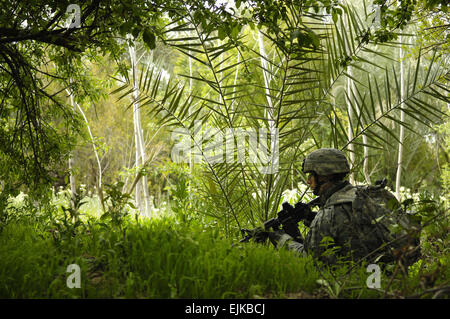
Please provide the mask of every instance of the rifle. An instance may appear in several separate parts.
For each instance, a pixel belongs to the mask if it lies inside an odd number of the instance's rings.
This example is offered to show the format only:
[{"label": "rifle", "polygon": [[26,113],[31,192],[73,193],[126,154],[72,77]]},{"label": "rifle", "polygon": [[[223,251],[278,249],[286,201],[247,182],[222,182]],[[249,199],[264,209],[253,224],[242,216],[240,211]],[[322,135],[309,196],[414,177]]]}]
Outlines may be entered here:
[{"label": "rifle", "polygon": [[[272,218],[264,222],[264,230],[268,232],[271,228],[275,231],[279,230],[280,228],[292,237],[299,242],[303,242],[302,237],[297,223],[303,220],[308,227],[317,213],[312,212],[310,208],[319,205],[320,197],[318,197],[307,203],[298,202],[294,207],[287,202],[282,203],[282,210],[276,214],[279,217]],[[241,229],[241,232],[248,234],[239,242],[247,242],[254,237],[259,227],[251,230],[247,229]]]}]

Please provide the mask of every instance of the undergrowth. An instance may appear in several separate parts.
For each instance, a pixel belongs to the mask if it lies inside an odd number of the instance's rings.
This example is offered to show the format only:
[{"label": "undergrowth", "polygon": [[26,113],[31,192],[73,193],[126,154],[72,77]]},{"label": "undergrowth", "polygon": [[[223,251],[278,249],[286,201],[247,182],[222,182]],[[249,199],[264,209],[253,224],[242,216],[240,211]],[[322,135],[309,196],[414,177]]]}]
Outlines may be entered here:
[{"label": "undergrowth", "polygon": [[[424,233],[421,244],[424,257],[406,270],[396,265],[391,265],[383,270],[380,288],[369,288],[367,282],[369,275],[366,264],[356,264],[344,263],[331,267],[321,264],[310,256],[299,256],[292,252],[254,243],[239,244],[236,239],[226,238],[214,224],[201,222],[194,219],[181,221],[175,216],[141,220],[126,210],[126,198],[115,198],[111,192],[106,212],[98,219],[98,212],[87,214],[80,213],[82,205],[90,198],[80,197],[71,205],[61,202],[38,209],[28,204],[10,206],[2,211],[3,221],[0,230],[0,298],[395,298],[414,297],[419,298],[448,297],[450,276],[448,246],[448,218],[433,224],[428,232]],[[67,270],[70,264],[80,265],[81,288],[68,288],[67,281],[71,273]]]}]

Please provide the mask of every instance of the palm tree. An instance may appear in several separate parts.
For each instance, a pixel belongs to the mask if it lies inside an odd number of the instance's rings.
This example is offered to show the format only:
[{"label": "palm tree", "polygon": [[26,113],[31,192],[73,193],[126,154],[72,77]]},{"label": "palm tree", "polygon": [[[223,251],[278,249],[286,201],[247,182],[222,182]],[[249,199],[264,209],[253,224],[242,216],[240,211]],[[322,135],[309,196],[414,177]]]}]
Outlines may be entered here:
[{"label": "palm tree", "polygon": [[[411,68],[406,79],[405,94],[402,98],[395,68],[398,61],[385,54],[384,49],[399,46],[394,41],[375,45],[370,40],[373,12],[341,4],[342,15],[334,15],[332,20],[326,20],[327,13],[318,14],[300,4],[286,4],[287,13],[283,23],[270,29],[263,28],[257,31],[246,28],[237,40],[219,41],[217,30],[204,31],[192,13],[174,20],[166,26],[166,43],[190,59],[195,67],[192,73],[179,75],[167,84],[160,82],[160,74],[144,69],[139,86],[139,95],[135,100],[159,120],[160,125],[179,127],[191,138],[196,154],[204,159],[201,167],[205,172],[201,191],[205,200],[211,203],[208,213],[223,222],[230,235],[247,223],[254,224],[273,216],[280,207],[283,191],[287,188],[292,172],[304,181],[304,176],[299,172],[304,155],[314,148],[329,146],[337,147],[354,155],[353,171],[356,176],[370,149],[374,152],[389,145],[383,134],[398,139],[387,123],[394,123],[411,130],[406,121],[395,118],[395,112],[401,108],[406,115],[426,125],[442,118],[441,104],[448,102],[447,91],[448,70],[444,61],[432,55],[425,67],[420,64],[420,55],[415,68]],[[238,161],[239,151],[236,147],[242,130],[263,129],[270,133],[271,142],[247,143],[241,147],[253,147],[254,157],[248,156],[243,163]],[[198,141],[194,127],[198,121],[216,127],[218,137],[205,146]],[[229,160],[212,160],[208,152],[222,148],[225,142],[235,146]],[[348,80],[352,81],[345,93],[347,104],[334,95],[337,88]],[[192,92],[186,95],[181,77],[195,83]],[[132,83],[128,82],[116,91],[128,90],[123,96],[133,93]],[[260,169],[277,162],[277,170]],[[253,32],[258,32],[258,42],[251,42]],[[241,71],[239,78],[234,77],[239,67]],[[426,102],[428,97],[435,99],[435,103]]]}]

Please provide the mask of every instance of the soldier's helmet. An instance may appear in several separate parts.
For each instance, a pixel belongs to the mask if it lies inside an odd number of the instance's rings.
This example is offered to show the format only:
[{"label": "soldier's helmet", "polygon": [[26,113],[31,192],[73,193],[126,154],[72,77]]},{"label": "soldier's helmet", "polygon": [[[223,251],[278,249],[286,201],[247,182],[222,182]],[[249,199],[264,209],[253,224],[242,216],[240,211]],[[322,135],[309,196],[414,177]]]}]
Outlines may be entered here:
[{"label": "soldier's helmet", "polygon": [[307,155],[303,162],[302,169],[304,173],[309,173],[314,172],[319,175],[325,176],[334,174],[347,173],[350,171],[349,164],[343,152],[337,149],[331,148],[322,148],[317,150],[316,150]]}]

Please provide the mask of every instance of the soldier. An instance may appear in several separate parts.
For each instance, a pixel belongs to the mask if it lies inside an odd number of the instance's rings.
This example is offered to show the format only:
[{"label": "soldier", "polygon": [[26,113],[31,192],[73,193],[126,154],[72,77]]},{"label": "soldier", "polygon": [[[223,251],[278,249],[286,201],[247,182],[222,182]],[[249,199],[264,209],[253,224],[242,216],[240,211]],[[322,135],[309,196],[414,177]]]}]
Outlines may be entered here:
[{"label": "soldier", "polygon": [[393,239],[387,224],[389,219],[383,218],[391,213],[381,203],[377,203],[364,192],[363,188],[353,186],[345,179],[350,170],[346,157],[340,150],[328,148],[323,148],[312,152],[303,161],[303,172],[308,174],[307,182],[315,195],[320,196],[319,205],[320,209],[310,225],[310,229],[303,243],[296,241],[289,235],[281,230],[267,234],[276,247],[286,247],[304,254],[311,254],[328,263],[335,263],[339,257],[358,260],[364,257],[369,261],[380,261],[389,262],[394,260],[391,245],[382,246]]}]

